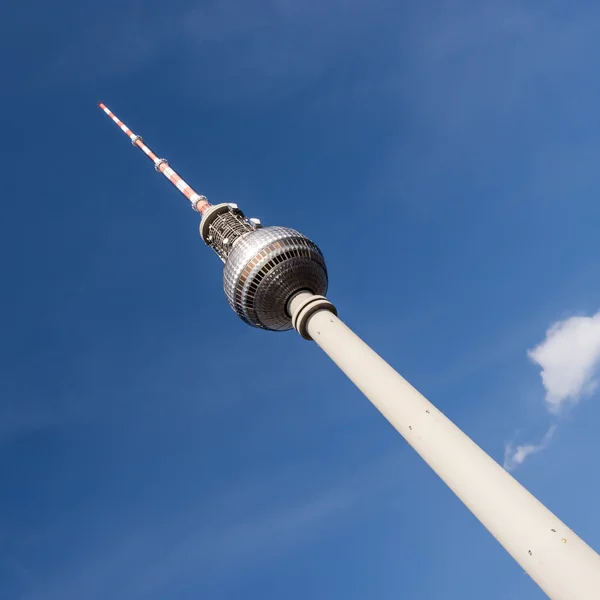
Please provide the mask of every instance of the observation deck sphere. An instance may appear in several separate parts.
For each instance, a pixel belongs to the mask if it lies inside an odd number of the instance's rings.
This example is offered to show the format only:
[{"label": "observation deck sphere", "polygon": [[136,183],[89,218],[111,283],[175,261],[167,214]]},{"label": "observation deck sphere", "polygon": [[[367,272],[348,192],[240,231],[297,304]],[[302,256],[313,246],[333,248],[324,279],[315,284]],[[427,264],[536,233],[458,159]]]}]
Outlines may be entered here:
[{"label": "observation deck sphere", "polygon": [[280,331],[292,329],[291,319],[286,310],[287,301],[295,293],[301,290],[307,290],[318,295],[327,294],[328,278],[324,257],[315,243],[300,233],[290,228],[275,226],[261,228],[244,235],[236,241],[228,256],[224,269],[224,290],[230,305],[242,320],[255,327],[269,330]]}]

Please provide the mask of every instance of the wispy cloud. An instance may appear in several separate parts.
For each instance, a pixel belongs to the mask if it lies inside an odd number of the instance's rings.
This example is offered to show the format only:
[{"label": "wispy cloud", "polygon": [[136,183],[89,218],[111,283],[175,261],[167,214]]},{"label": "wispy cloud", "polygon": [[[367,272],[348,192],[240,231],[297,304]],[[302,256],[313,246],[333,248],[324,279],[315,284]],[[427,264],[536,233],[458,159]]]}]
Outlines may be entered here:
[{"label": "wispy cloud", "polygon": [[554,324],[547,330],[545,340],[528,352],[530,359],[541,367],[541,377],[546,393],[546,405],[551,414],[557,414],[568,404],[576,404],[584,397],[592,393],[599,383],[596,377],[600,363],[600,311],[591,317],[572,317]]},{"label": "wispy cloud", "polygon": [[543,437],[539,444],[531,444],[519,445],[515,447],[512,441],[506,443],[505,447],[504,462],[504,468],[508,470],[513,470],[524,462],[530,455],[538,453],[546,449],[554,435],[556,430],[556,425],[552,425]]},{"label": "wispy cloud", "polygon": [[354,48],[361,47],[361,41],[370,31],[370,24],[376,20],[389,0],[376,0],[372,2],[332,0],[325,3],[314,0],[298,3],[281,0],[258,0],[250,4],[241,0],[226,0],[215,3],[184,0],[165,15],[161,3],[154,0],[145,3],[129,0],[118,6],[119,18],[114,19],[110,9],[86,7],[86,11],[98,11],[97,18],[82,32],[80,28],[70,28],[67,37],[47,58],[42,70],[34,76],[36,82],[51,86],[56,80],[71,82],[108,80],[132,73],[165,55],[172,56],[168,71],[181,74],[180,82],[189,93],[201,95],[203,100],[240,104],[272,102],[302,89],[317,79]]},{"label": "wispy cloud", "polygon": [[[193,506],[183,510],[176,510],[161,522],[149,515],[144,518],[136,518],[129,528],[99,544],[97,538],[83,532],[81,551],[60,558],[48,579],[31,582],[21,596],[22,600],[78,600],[83,597],[89,600],[99,600],[109,597],[115,600],[142,600],[153,598],[173,585],[201,576],[204,584],[218,583],[220,590],[229,583],[234,586],[242,570],[271,560],[305,544],[336,523],[372,494],[378,494],[389,482],[389,470],[397,466],[397,457],[383,457],[334,482],[328,480],[323,488],[309,493],[294,490],[288,473],[272,474],[246,481],[239,481],[232,488],[224,490],[210,498],[197,499]],[[237,578],[227,576],[234,571]]]}]

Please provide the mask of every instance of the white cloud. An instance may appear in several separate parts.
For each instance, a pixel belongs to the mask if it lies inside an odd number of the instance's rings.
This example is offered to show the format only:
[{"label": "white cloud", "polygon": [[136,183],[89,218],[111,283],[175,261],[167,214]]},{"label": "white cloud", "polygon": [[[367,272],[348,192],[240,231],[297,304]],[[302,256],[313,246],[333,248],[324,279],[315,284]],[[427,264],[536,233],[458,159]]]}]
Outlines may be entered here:
[{"label": "white cloud", "polygon": [[515,448],[512,441],[507,443],[505,447],[504,464],[504,468],[510,471],[523,463],[527,457],[533,454],[538,453],[547,448],[556,430],[556,425],[552,425],[542,439],[540,443],[536,445],[532,444],[520,445]]},{"label": "white cloud", "polygon": [[600,311],[591,317],[572,317],[554,324],[547,330],[545,340],[527,354],[541,369],[542,382],[546,390],[546,402],[548,410],[555,415],[568,403],[575,404],[595,389],[598,383],[595,377],[600,365]]},{"label": "white cloud", "polygon": [[[555,323],[547,330],[545,339],[534,348],[528,351],[529,358],[541,368],[542,383],[546,391],[545,401],[548,412],[558,415],[566,404],[576,404],[584,397],[592,393],[598,385],[597,375],[600,365],[600,311],[590,317],[571,317]],[[538,453],[546,449],[556,431],[556,425],[552,425],[544,436],[539,444],[527,444],[515,446],[512,440],[505,444],[504,468],[508,470],[514,469],[523,463],[530,455]]]}]

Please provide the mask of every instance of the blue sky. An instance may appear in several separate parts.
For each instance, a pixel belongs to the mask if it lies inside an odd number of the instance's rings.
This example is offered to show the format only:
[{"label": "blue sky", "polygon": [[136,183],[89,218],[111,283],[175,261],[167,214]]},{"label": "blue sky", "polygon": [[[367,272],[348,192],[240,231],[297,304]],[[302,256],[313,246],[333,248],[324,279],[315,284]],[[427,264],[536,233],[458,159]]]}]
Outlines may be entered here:
[{"label": "blue sky", "polygon": [[595,2],[326,0],[297,3],[282,0],[195,2],[191,0],[47,3],[25,0],[1,8],[3,217],[0,222],[3,269],[0,320],[0,584],[3,598],[23,600],[302,599],[542,599],[540,591],[321,351],[293,333],[271,334],[249,328],[233,316],[221,288],[221,263],[199,240],[197,215],[95,105],[102,100],[201,193],[214,202],[235,202],[265,223],[293,226],[313,238],[325,252],[330,271],[330,295],[343,320],[596,549],[600,549],[597,464],[600,403],[594,384],[600,350],[599,127],[600,8]]}]

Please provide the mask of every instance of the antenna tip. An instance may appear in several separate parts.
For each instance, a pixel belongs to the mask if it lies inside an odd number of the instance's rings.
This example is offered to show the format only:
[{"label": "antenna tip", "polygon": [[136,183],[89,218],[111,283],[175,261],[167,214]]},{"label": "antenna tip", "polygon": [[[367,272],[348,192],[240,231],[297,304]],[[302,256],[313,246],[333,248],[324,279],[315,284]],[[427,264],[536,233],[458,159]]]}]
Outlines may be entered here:
[{"label": "antenna tip", "polygon": [[98,106],[103,109],[107,108],[106,107],[104,103],[100,102],[99,104],[98,102]]}]

